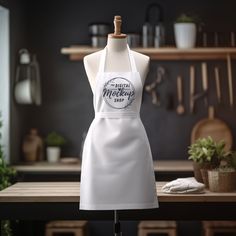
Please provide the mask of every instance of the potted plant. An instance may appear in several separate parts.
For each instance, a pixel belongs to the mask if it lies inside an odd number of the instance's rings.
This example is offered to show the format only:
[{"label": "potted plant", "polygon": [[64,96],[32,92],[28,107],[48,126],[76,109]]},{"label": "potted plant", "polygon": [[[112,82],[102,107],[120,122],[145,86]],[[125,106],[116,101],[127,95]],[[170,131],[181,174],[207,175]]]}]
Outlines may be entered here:
[{"label": "potted plant", "polygon": [[[13,184],[14,181],[15,183],[16,171],[16,170],[6,164],[3,150],[3,146],[0,142],[0,191],[8,187]],[[12,229],[11,228],[11,224],[10,220],[2,220],[1,223],[1,228],[0,226],[1,231],[0,234],[3,235],[9,236],[13,235]],[[2,121],[0,119],[0,130],[2,126]],[[1,131],[0,133],[0,139],[1,137]],[[0,115],[1,117],[1,113]]]},{"label": "potted plant", "polygon": [[224,141],[216,142],[214,142],[212,138],[210,136],[206,138],[200,138],[195,142],[188,147],[189,148],[188,153],[190,155],[188,159],[193,161],[194,173],[195,178],[200,182],[204,183],[206,188],[209,186],[208,181],[208,169],[212,169],[218,167],[222,156],[224,155],[224,149],[225,145]]},{"label": "potted plant", "polygon": [[184,14],[181,14],[176,20],[174,24],[174,30],[175,40],[177,48],[186,49],[195,47],[196,43],[197,31],[196,21],[196,17]]},{"label": "potted plant", "polygon": [[229,151],[222,156],[221,161],[219,167],[216,168],[208,171],[209,186],[209,190],[213,192],[230,192],[235,190],[236,188],[236,152],[234,151]]},{"label": "potted plant", "polygon": [[66,142],[66,141],[63,136],[54,131],[48,134],[45,139],[45,142],[47,146],[46,150],[47,154],[47,158],[48,162],[57,162],[59,160],[61,152],[61,146],[65,144]]}]

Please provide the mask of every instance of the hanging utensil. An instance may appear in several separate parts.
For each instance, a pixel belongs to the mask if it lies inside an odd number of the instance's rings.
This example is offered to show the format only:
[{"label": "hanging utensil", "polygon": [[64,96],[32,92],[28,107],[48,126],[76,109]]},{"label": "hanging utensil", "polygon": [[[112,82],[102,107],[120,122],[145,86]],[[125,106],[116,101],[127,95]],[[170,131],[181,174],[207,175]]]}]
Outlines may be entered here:
[{"label": "hanging utensil", "polygon": [[153,36],[154,31],[153,26],[150,21],[150,13],[153,6],[153,4],[152,4],[148,6],[146,10],[145,21],[144,25],[142,27],[142,46],[145,48],[149,47],[153,47],[154,43]]},{"label": "hanging utensil", "polygon": [[152,99],[152,103],[157,106],[160,106],[160,100],[158,96],[157,95],[156,91],[154,90],[152,90],[151,93]]},{"label": "hanging utensil", "polygon": [[156,86],[156,81],[155,81],[149,85],[147,85],[146,84],[145,89],[147,92],[151,92]]},{"label": "hanging utensil", "polygon": [[208,118],[204,118],[197,122],[194,126],[191,133],[191,143],[194,143],[197,139],[206,137],[211,136],[214,141],[219,142],[219,141],[224,140],[226,144],[225,146],[225,150],[227,151],[231,149],[233,141],[232,133],[230,129],[227,124],[223,121],[219,119],[215,118],[214,111],[214,107],[209,105],[208,110]]},{"label": "hanging utensil", "polygon": [[219,33],[218,32],[214,32],[214,45],[215,47],[219,47]]},{"label": "hanging utensil", "polygon": [[207,63],[203,62],[205,63],[202,63],[202,82],[203,90],[205,94],[204,100],[205,106],[208,106],[208,99],[207,95],[208,87],[208,83],[207,68]]},{"label": "hanging utensil", "polygon": [[151,94],[152,100],[152,104],[157,105],[155,106],[160,106],[160,99],[158,95],[157,96],[156,87],[156,83],[154,82],[151,84],[146,86],[145,89],[147,92]]},{"label": "hanging utensil", "polygon": [[159,85],[163,82],[165,70],[163,67],[158,67],[157,70],[156,78],[155,81],[154,81],[150,84],[145,86],[145,91],[146,91],[151,94],[152,99],[152,103],[157,106],[160,106],[161,104],[160,98],[158,94],[157,93],[157,89],[158,85]]},{"label": "hanging utensil", "polygon": [[203,32],[202,37],[203,41],[202,44],[203,42],[203,47],[207,47],[208,46],[207,43],[207,33],[205,32]]},{"label": "hanging utensil", "polygon": [[[161,5],[157,3],[152,3],[146,8],[145,22],[142,28],[142,43],[143,47],[154,47],[152,46],[158,47],[163,46],[165,42],[165,32],[163,24],[163,11]],[[153,13],[155,14],[150,14]],[[155,33],[155,38],[154,36]]]},{"label": "hanging utensil", "polygon": [[26,49],[20,49],[19,52],[19,63],[17,66],[16,71],[16,75],[14,83],[14,93],[15,101],[19,104],[31,104],[34,102],[33,99],[32,80],[32,72],[30,64],[31,62],[30,54],[28,50]]},{"label": "hanging utensil", "polygon": [[222,103],[221,102],[221,88],[220,83],[219,68],[217,67],[214,68],[215,76],[216,90],[218,104]]},{"label": "hanging utensil", "polygon": [[208,86],[207,71],[207,67],[206,63],[202,63],[201,67],[202,73],[202,82],[203,92],[198,93],[193,96],[194,101],[195,101],[201,98],[204,98],[204,101],[207,106],[208,100],[208,96],[207,98],[208,92]]},{"label": "hanging utensil", "polygon": [[227,56],[227,64],[228,78],[229,94],[229,100],[231,108],[232,108],[234,104],[233,103],[233,88],[232,73],[231,58],[229,54]]},{"label": "hanging utensil", "polygon": [[195,99],[194,101],[195,85],[195,68],[192,64],[192,66],[190,66],[190,113],[193,113],[194,109],[194,103]]},{"label": "hanging utensil", "polygon": [[183,114],[185,110],[184,108],[183,101],[183,91],[182,78],[183,77],[179,76],[177,78],[177,89],[178,105],[176,111],[179,115]]},{"label": "hanging utensil", "polygon": [[32,92],[34,103],[37,105],[41,105],[42,101],[41,88],[41,84],[40,71],[38,62],[35,53],[32,57],[32,61],[30,65],[34,74],[33,78],[32,79],[32,88],[33,92]]},{"label": "hanging utensil", "polygon": [[[157,67],[156,80],[156,86],[158,89],[160,85],[164,82],[165,74],[165,68],[161,66],[159,66]],[[157,105],[159,106],[162,105],[160,104],[164,102],[162,97],[162,100],[161,97],[160,91],[157,96],[157,94],[156,92],[157,98]]]},{"label": "hanging utensil", "polygon": [[165,28],[163,22],[163,9],[161,5],[160,4],[156,4],[158,12],[158,14],[155,14],[158,16],[155,24],[154,37],[154,47],[158,48],[164,46],[165,44]]},{"label": "hanging utensil", "polygon": [[231,47],[235,47],[235,32],[230,32],[230,45]]}]

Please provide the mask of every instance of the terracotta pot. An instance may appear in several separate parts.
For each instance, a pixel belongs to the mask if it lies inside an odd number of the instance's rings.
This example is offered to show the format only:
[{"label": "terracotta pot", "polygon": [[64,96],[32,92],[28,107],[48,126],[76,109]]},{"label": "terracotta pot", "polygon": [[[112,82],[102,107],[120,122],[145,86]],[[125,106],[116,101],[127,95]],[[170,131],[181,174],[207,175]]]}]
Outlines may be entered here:
[{"label": "terracotta pot", "polygon": [[193,164],[194,176],[197,181],[203,183],[203,179],[200,171],[201,167],[202,166],[198,163],[193,161]]},{"label": "terracotta pot", "polygon": [[215,192],[231,192],[235,190],[236,188],[235,183],[236,171],[222,171],[212,170],[208,170],[209,188],[210,191]]},{"label": "terracotta pot", "polygon": [[208,169],[206,168],[201,168],[200,170],[204,185],[205,185],[205,188],[209,188],[208,172]]}]

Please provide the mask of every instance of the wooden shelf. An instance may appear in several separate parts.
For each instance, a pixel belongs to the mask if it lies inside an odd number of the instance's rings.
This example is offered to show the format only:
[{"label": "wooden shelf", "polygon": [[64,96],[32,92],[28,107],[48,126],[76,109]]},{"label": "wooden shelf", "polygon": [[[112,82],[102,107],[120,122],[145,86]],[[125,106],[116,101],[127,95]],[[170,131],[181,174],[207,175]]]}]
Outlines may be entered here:
[{"label": "wooden shelf", "polygon": [[[208,48],[204,48],[182,49],[178,49],[174,47],[167,47],[165,48],[132,48],[132,50],[148,55],[152,60],[225,60],[228,54],[232,58],[236,58],[236,47]],[[77,60],[82,60],[84,56],[102,49],[103,48],[95,48],[88,46],[73,46],[69,47],[61,48],[61,53],[69,56],[70,60],[76,61]]]},{"label": "wooden shelf", "polygon": [[[81,170],[81,160],[77,163],[70,164],[58,163],[49,163],[45,161],[41,162],[38,162],[30,164],[21,163],[21,164],[11,166],[14,168],[19,172],[27,173],[28,172],[32,173],[33,172],[41,173],[52,172],[50,173],[59,172],[80,172]],[[159,172],[157,173],[164,172],[172,173],[175,172],[192,172],[193,170],[193,166],[192,161],[186,160],[157,160],[159,161],[154,160],[153,162],[154,166],[154,171]]]}]

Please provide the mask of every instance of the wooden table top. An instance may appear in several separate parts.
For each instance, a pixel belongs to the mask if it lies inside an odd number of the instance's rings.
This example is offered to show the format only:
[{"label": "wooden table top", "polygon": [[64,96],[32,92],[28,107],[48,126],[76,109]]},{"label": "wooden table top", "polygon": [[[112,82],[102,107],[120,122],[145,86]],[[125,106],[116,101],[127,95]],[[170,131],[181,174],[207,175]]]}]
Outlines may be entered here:
[{"label": "wooden table top", "polygon": [[[72,164],[58,163],[49,163],[45,161],[41,162],[37,162],[31,164],[23,163],[17,165],[13,165],[13,166],[17,171],[22,172],[80,172],[81,170],[81,162],[76,163]],[[189,160],[158,160],[153,162],[154,164],[154,171],[159,172],[192,172],[193,170],[192,162]]]},{"label": "wooden table top", "polygon": [[[0,203],[19,202],[79,202],[80,190],[80,182],[19,182],[1,191],[0,192]],[[167,194],[162,192],[161,187],[167,182],[156,182],[157,195],[160,202],[209,202],[236,202],[236,192],[224,193],[214,193],[207,190],[203,193],[195,194]]]}]

